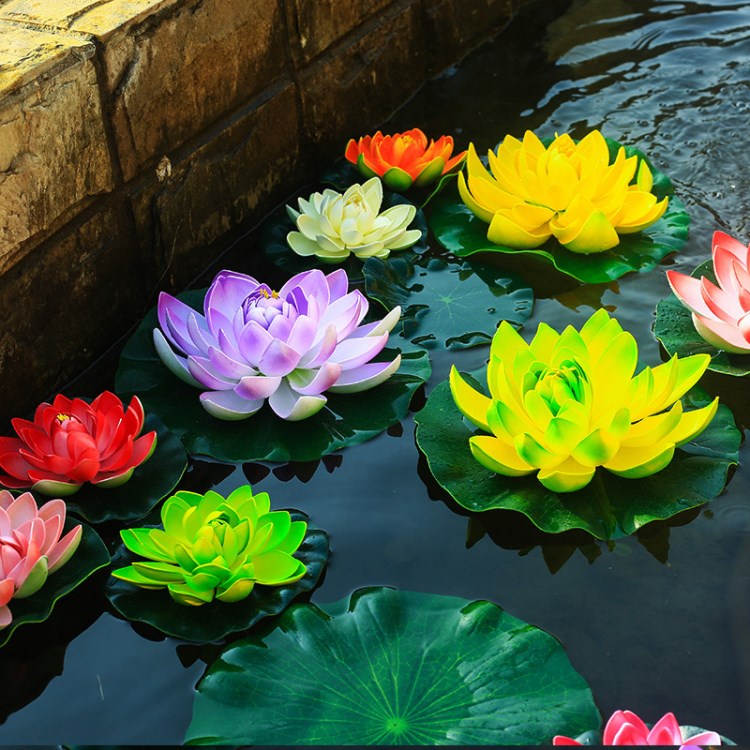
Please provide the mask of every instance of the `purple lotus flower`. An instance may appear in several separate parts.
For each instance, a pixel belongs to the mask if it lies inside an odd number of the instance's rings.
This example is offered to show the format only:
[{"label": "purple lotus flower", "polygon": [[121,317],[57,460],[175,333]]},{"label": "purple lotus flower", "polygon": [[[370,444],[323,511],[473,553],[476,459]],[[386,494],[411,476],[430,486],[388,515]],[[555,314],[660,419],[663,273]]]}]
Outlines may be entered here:
[{"label": "purple lotus flower", "polygon": [[200,398],[202,405],[212,416],[229,420],[245,419],[259,410],[267,398],[272,411],[285,420],[301,420],[316,414],[326,402],[325,392],[351,393],[366,390],[386,380],[400,365],[400,355],[390,362],[370,362],[385,347],[389,332],[401,316],[397,306],[380,321],[360,326],[368,308],[368,300],[358,291],[348,292],[348,277],[341,268],[327,275],[316,269],[295,275],[277,292],[249,276],[226,270],[217,274],[204,299],[204,316],[165,292],[160,295],[158,303],[159,328],[154,329],[154,343],[159,356],[172,373],[190,385],[205,389]]}]

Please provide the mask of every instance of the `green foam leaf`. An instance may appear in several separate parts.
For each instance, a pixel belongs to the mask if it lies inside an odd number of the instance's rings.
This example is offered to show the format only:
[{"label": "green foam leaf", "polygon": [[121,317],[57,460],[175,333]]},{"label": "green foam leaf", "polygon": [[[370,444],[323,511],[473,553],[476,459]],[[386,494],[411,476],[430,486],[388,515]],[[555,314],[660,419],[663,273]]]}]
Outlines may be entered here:
[{"label": "green foam leaf", "polygon": [[[123,349],[115,383],[119,393],[138,394],[146,410],[157,414],[192,455],[205,455],[227,462],[266,460],[275,461],[311,461],[345,447],[371,439],[406,416],[413,393],[429,378],[431,370],[427,353],[395,335],[390,336],[393,348],[385,348],[376,359],[393,359],[400,349],[403,360],[398,371],[385,382],[366,392],[350,394],[327,394],[328,402],[318,414],[299,422],[288,422],[276,416],[267,405],[247,419],[234,422],[217,419],[206,412],[199,402],[200,389],[189,386],[178,379],[163,365],[153,346],[152,331],[158,326],[156,310],[152,309]],[[200,311],[206,289],[179,294],[179,299]]]},{"label": "green foam leaf", "polygon": [[[22,599],[12,599],[9,604],[13,619],[9,626],[0,631],[0,646],[4,645],[18,627],[25,624],[42,622],[50,616],[57,601],[77,587],[97,570],[109,564],[110,557],[104,544],[94,530],[85,524],[81,524],[82,534],[80,543],[70,559],[60,568],[48,576],[43,586],[32,595]],[[67,517],[62,536],[78,524],[77,520]]]},{"label": "green foam leaf", "polygon": [[[638,233],[621,236],[619,245],[609,251],[586,255],[570,252],[553,237],[538,249],[522,250],[494,244],[487,239],[488,224],[478,219],[462,201],[455,187],[444,191],[431,202],[430,227],[439,243],[447,250],[460,257],[467,257],[478,253],[487,254],[488,258],[500,254],[508,258],[514,258],[520,269],[527,263],[548,265],[583,283],[600,283],[614,280],[629,272],[650,270],[657,266],[664,257],[682,247],[687,238],[690,219],[681,201],[675,196],[670,180],[650,164],[644,154],[632,147],[625,147],[627,156],[637,155],[648,162],[654,177],[652,192],[660,199],[670,195],[667,211],[657,222]],[[612,155],[619,146],[616,142],[606,139]]]},{"label": "green foam leaf", "polygon": [[[323,531],[308,525],[307,533],[295,556],[306,565],[307,571],[302,578],[291,584],[280,586],[255,585],[249,596],[237,602],[216,601],[196,607],[181,605],[174,601],[166,590],[143,589],[124,581],[111,577],[107,584],[106,595],[115,609],[126,619],[145,623],[170,636],[194,642],[208,643],[221,640],[228,634],[249,629],[265,617],[279,614],[299,595],[314,588],[328,559],[329,549],[328,535]],[[113,558],[113,569],[125,567],[140,559],[133,555],[121,544]],[[307,516],[302,512],[291,510],[292,520],[307,521]]]},{"label": "green foam leaf", "polygon": [[[691,442],[676,450],[674,458],[666,468],[651,476],[640,479],[624,479],[599,467],[591,483],[579,491],[558,494],[544,488],[534,476],[513,478],[494,474],[477,462],[470,452],[469,439],[475,432],[463,418],[454,403],[448,383],[444,382],[433,390],[424,409],[415,415],[417,444],[426,457],[430,471],[438,483],[464,508],[477,512],[495,509],[513,510],[524,514],[541,530],[552,534],[579,528],[600,539],[613,539],[631,534],[651,521],[667,519],[683,511],[703,504],[719,495],[726,484],[729,468],[737,463],[741,435],[728,408],[721,404],[714,418],[707,428]],[[696,387],[684,399],[685,407],[696,408],[706,405],[711,400],[705,392]],[[470,382],[481,391],[476,379],[468,375]]]}]

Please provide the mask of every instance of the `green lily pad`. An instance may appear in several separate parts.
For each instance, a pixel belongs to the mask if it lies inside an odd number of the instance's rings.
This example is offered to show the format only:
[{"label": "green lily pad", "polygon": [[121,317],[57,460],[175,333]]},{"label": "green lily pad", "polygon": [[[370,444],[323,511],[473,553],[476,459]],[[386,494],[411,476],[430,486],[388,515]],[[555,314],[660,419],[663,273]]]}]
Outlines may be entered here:
[{"label": "green lily pad", "polygon": [[[576,492],[558,494],[545,489],[533,475],[514,478],[494,474],[477,462],[470,452],[469,439],[473,434],[482,434],[469,427],[455,405],[447,381],[432,390],[424,409],[415,415],[417,444],[426,457],[432,475],[461,507],[478,512],[494,509],[513,510],[524,514],[541,530],[552,534],[579,528],[600,539],[612,539],[629,535],[651,521],[667,519],[682,511],[701,505],[718,496],[726,484],[730,467],[737,463],[741,435],[728,408],[720,404],[716,415],[707,428],[691,442],[676,450],[673,460],[665,469],[651,476],[636,480],[622,478],[600,468],[589,485]],[[708,404],[711,400],[705,392],[696,387],[684,397],[685,408],[697,408]],[[474,376],[466,376],[478,390],[483,390]]]},{"label": "green lily pad", "polygon": [[[157,414],[180,439],[191,455],[207,455],[224,462],[241,462],[265,460],[282,462],[315,460],[334,451],[369,440],[406,416],[413,393],[429,378],[431,370],[427,353],[394,335],[379,357],[383,360],[392,359],[401,351],[402,363],[397,373],[380,385],[362,393],[328,395],[328,402],[321,412],[301,422],[288,422],[277,417],[267,405],[248,419],[234,422],[215,419],[200,406],[199,390],[180,381],[163,365],[153,346],[152,331],[158,325],[155,307],[146,316],[123,350],[115,382],[119,393],[138,395],[147,411]],[[200,311],[206,289],[183,293],[178,299]]]},{"label": "green lily pad", "polygon": [[429,347],[437,344],[449,349],[461,349],[478,345],[489,344],[501,320],[506,320],[519,329],[529,317],[533,309],[534,297],[533,290],[517,275],[489,266],[473,262],[452,263],[440,258],[421,258],[414,264],[405,259],[397,257],[386,261],[374,257],[364,264],[365,287],[368,296],[377,300],[388,310],[399,304],[402,308],[401,325],[404,337],[421,346]]},{"label": "green lily pad", "polygon": [[[288,216],[284,206],[271,214],[260,229],[260,246],[266,257],[288,277],[313,268],[321,268],[327,271],[343,267],[351,283],[361,282],[363,261],[351,253],[343,263],[327,262],[316,256],[300,256],[293,251],[287,242],[287,235],[292,231],[296,231],[296,226]],[[410,247],[403,250],[392,251],[389,257],[393,258],[403,255],[424,254],[428,249],[427,241],[428,225],[423,212],[418,208],[415,217],[408,229],[420,229],[422,238]],[[409,200],[398,194],[385,190],[382,207],[382,211],[398,204],[412,204]],[[289,203],[298,210],[296,200]]]},{"label": "green lily pad", "polygon": [[[21,599],[12,599],[9,605],[13,618],[11,623],[4,629],[0,631],[0,646],[5,644],[17,628],[24,624],[42,622],[49,617],[57,601],[77,587],[96,571],[108,565],[110,561],[110,556],[103,542],[92,528],[81,523],[82,529],[81,541],[74,554],[61,568],[49,575],[43,586],[34,595]],[[74,519],[66,518],[62,536],[80,523]]]},{"label": "green lily pad", "polygon": [[[113,607],[128,620],[146,623],[169,636],[195,642],[206,643],[218,641],[231,633],[249,629],[264,618],[279,614],[299,595],[315,588],[328,558],[329,542],[327,533],[310,525],[295,557],[305,563],[308,572],[299,580],[286,586],[270,586],[256,585],[246,599],[231,603],[215,601],[201,606],[191,607],[176,603],[166,590],[153,590],[143,589],[113,577],[107,583],[106,594]],[[113,558],[113,569],[126,566],[139,559],[121,543]],[[307,514],[291,509],[292,520],[308,521]]]},{"label": "green lily pad", "polygon": [[[653,327],[653,333],[670,356],[677,354],[682,357],[690,354],[707,353],[712,355],[708,370],[737,377],[742,377],[750,374],[750,355],[735,354],[720,350],[705,341],[698,333],[693,323],[691,311],[684,306],[674,294],[670,293],[668,297],[659,301],[656,308],[656,317]],[[691,276],[698,278],[704,276],[716,284],[712,261],[706,261],[691,272]]]},{"label": "green lily pad", "polygon": [[[652,170],[654,181],[652,192],[660,199],[668,195],[670,199],[666,212],[656,223],[636,234],[622,235],[619,245],[608,251],[586,255],[570,252],[553,237],[538,249],[524,250],[494,244],[487,239],[488,224],[478,219],[462,201],[456,188],[446,190],[431,203],[430,226],[437,240],[444,248],[460,257],[466,257],[477,253],[506,254],[527,260],[534,260],[551,265],[559,271],[583,283],[600,283],[614,280],[632,271],[648,271],[655,267],[669,254],[681,248],[687,238],[690,219],[683,204],[673,193],[673,188],[667,176],[655,169],[639,150],[625,146],[627,156],[636,155],[645,160]],[[606,138],[612,155],[621,144]]]},{"label": "green lily pad", "polygon": [[172,492],[182,477],[187,467],[187,454],[179,439],[168,430],[161,420],[151,413],[146,415],[143,434],[155,430],[157,434],[156,450],[149,459],[135,469],[131,478],[124,485],[110,489],[102,489],[87,483],[78,492],[65,499],[69,512],[93,524],[103,523],[114,520],[129,521],[143,517],[162,499]]},{"label": "green lily pad", "polygon": [[585,679],[574,671],[560,643],[542,630],[518,620],[491,602],[374,587],[356,590],[349,600],[323,605],[302,604],[289,609],[270,633],[245,639],[226,648],[198,685],[193,715],[186,737],[187,744],[271,745],[300,744],[341,745],[548,744],[555,733],[576,734],[601,721]]}]

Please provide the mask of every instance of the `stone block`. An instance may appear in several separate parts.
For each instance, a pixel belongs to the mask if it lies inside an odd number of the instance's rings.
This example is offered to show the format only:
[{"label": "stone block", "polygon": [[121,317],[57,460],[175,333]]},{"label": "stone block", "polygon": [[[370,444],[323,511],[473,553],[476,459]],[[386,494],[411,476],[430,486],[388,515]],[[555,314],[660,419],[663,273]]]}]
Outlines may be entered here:
[{"label": "stone block", "polygon": [[[112,118],[124,176],[128,181],[147,165],[153,164],[223,116],[238,109],[287,70],[287,43],[278,0],[186,0],[173,10],[122,28],[109,36],[102,50],[107,86],[113,99]],[[76,22],[76,30],[87,31],[86,26]]]},{"label": "stone block", "polygon": [[77,31],[96,36],[100,41],[105,40],[115,30],[138,23],[155,14],[169,9],[179,4],[183,0],[53,0],[0,0],[0,17],[46,28]]},{"label": "stone block", "polygon": [[125,201],[104,207],[79,227],[53,237],[26,257],[0,278],[0,305],[4,311],[3,324],[0,334],[0,371],[2,375],[3,399],[0,408],[0,424],[6,424],[9,417],[25,414],[47,396],[60,389],[100,355],[144,314],[144,288],[133,223]]},{"label": "stone block", "polygon": [[328,48],[353,29],[390,4],[393,0],[314,0],[288,0],[287,5],[289,17],[290,43],[297,67],[301,67]]},{"label": "stone block", "polygon": [[343,154],[347,139],[370,133],[423,84],[426,78],[425,36],[420,5],[409,5],[386,18],[367,33],[353,39],[312,64],[300,77],[303,117],[306,136],[314,145],[321,168],[334,154]]},{"label": "stone block", "polygon": [[[297,102],[294,85],[288,84],[280,89],[269,99],[252,108],[214,139],[179,163],[162,166],[163,183],[156,188],[153,183],[133,196],[133,209],[144,248],[157,247],[155,266],[151,269],[153,289],[181,289],[216,258],[215,241],[241,225],[248,226],[258,222],[271,207],[288,193],[290,177],[297,170],[300,159]],[[300,183],[311,176],[297,173]]]},{"label": "stone block", "polygon": [[77,36],[22,27],[12,22],[0,20],[0,193],[0,275],[24,252],[30,238],[46,234],[79,212],[94,196],[111,190],[113,184],[112,167],[104,129],[96,72],[91,59],[95,51],[94,44]]},{"label": "stone block", "polygon": [[428,36],[431,40],[430,47],[433,56],[431,62],[431,72],[439,72],[454,63],[471,49],[501,30],[510,20],[520,0],[422,0],[425,8],[425,24]]}]

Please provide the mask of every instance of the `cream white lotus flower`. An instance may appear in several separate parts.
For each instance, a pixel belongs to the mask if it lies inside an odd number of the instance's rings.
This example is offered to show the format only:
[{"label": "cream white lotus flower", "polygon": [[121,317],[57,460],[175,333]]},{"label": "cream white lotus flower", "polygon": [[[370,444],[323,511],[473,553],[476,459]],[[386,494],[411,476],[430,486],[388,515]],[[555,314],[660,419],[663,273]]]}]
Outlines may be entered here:
[{"label": "cream white lotus flower", "polygon": [[333,263],[342,262],[352,253],[362,260],[371,257],[385,258],[393,251],[406,249],[416,243],[421,237],[421,230],[407,228],[416,216],[416,208],[409,204],[399,204],[380,212],[383,196],[381,179],[375,176],[362,184],[353,184],[342,194],[327,188],[321,193],[313,193],[308,200],[298,199],[299,212],[287,205],[287,212],[299,230],[290,232],[287,237],[288,243],[294,252],[301,256],[316,256],[323,261]]}]

